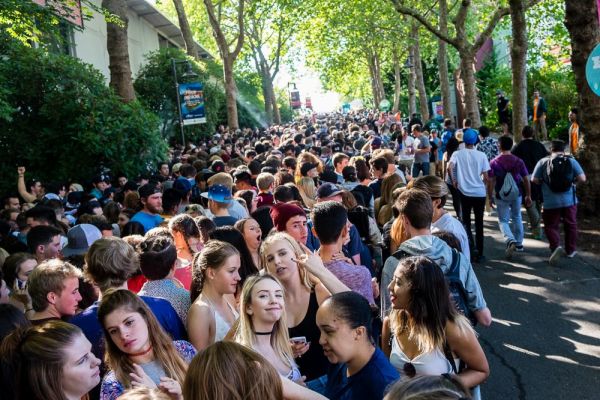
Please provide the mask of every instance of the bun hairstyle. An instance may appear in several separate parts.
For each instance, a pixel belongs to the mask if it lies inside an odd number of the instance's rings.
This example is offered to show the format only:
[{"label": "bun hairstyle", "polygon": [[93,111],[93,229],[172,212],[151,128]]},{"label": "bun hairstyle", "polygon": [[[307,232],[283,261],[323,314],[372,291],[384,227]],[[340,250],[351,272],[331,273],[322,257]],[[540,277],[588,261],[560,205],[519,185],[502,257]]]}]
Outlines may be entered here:
[{"label": "bun hairstyle", "polygon": [[335,315],[344,321],[353,329],[360,327],[365,327],[368,340],[374,345],[373,332],[373,312],[367,300],[361,295],[352,291],[347,291],[332,295],[326,302],[330,305],[331,309]]},{"label": "bun hairstyle", "polygon": [[72,344],[76,337],[84,334],[77,326],[58,320],[53,320],[42,325],[16,329],[2,342],[0,349],[0,356],[2,368],[2,389],[7,398],[12,398],[34,400],[66,400],[62,387],[63,366],[65,362],[65,348]]},{"label": "bun hairstyle", "polygon": [[202,291],[206,277],[206,271],[210,268],[215,270],[220,268],[230,256],[237,255],[241,255],[235,247],[228,243],[217,240],[209,240],[204,247],[201,252],[195,254],[192,263],[192,281],[190,289],[190,294],[191,300],[193,303]]}]

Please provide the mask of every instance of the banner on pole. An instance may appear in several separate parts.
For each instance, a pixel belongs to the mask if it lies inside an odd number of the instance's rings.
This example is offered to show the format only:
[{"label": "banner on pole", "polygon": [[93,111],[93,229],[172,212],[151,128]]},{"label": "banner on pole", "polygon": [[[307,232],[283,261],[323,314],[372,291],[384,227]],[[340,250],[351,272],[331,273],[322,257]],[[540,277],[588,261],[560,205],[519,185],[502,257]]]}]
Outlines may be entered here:
[{"label": "banner on pole", "polygon": [[203,123],[206,123],[206,119],[204,103],[203,87],[202,83],[196,82],[190,83],[179,84],[179,96],[183,125],[191,125]]}]

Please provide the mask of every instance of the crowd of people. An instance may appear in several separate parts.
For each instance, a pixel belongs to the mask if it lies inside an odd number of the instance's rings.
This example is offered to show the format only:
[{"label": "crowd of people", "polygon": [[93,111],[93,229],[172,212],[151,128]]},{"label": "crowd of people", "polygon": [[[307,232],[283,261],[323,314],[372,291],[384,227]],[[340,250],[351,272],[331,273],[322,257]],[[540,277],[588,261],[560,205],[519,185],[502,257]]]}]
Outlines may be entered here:
[{"label": "crowd of people", "polygon": [[[550,155],[528,126],[516,147],[508,134],[495,140],[485,126],[474,129],[467,118],[459,130],[447,119],[440,130],[423,124],[415,114],[407,126],[394,115],[363,112],[309,117],[285,126],[229,132],[223,126],[211,137],[170,150],[169,157],[145,176],[131,177],[103,170],[88,182],[41,182],[31,177],[23,166],[17,169],[17,192],[4,195],[0,223],[0,378],[7,398],[24,399],[262,399],[476,399],[491,370],[473,327],[489,327],[493,319],[473,267],[487,262],[483,226],[484,212],[496,210],[508,257],[525,250],[521,205],[526,208],[533,237],[541,239],[541,218],[549,243],[551,264],[576,255],[576,183],[586,179],[576,159],[564,155],[564,142],[553,141]],[[560,222],[565,225],[565,246],[560,246]]]}]

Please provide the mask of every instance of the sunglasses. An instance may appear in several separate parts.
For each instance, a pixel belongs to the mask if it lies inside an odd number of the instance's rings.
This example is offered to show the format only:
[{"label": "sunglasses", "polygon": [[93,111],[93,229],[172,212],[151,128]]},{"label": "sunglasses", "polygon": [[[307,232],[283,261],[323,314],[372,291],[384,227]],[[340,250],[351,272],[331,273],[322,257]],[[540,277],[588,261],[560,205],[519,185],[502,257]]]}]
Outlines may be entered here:
[{"label": "sunglasses", "polygon": [[415,377],[416,373],[416,369],[414,365],[412,363],[408,362],[404,364],[403,369],[404,374],[409,378],[411,378]]}]

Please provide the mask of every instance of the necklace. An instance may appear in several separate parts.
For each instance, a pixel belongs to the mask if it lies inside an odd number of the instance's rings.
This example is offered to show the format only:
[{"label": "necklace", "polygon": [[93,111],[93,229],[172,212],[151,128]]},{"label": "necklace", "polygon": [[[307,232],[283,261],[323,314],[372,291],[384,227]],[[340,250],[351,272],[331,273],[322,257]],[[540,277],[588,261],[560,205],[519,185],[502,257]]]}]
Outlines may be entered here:
[{"label": "necklace", "polygon": [[148,349],[143,351],[139,353],[137,353],[129,354],[130,357],[136,357],[145,355],[151,351],[153,347],[150,345]]},{"label": "necklace", "polygon": [[256,332],[255,330],[254,334],[257,335],[271,335],[272,333],[271,331],[267,332]]}]

